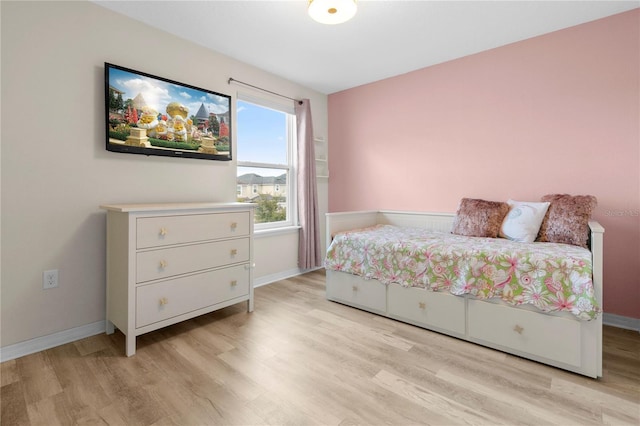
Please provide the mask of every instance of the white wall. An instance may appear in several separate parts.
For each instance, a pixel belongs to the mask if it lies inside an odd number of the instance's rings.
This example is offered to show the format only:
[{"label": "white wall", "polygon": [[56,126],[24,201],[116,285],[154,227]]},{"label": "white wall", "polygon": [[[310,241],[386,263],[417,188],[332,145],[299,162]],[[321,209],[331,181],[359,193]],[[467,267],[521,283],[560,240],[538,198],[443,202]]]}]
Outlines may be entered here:
[{"label": "white wall", "polygon": [[[235,161],[229,162],[142,156],[107,152],[105,148],[103,63],[108,62],[234,96],[239,88],[227,85],[227,78],[232,77],[296,98],[310,98],[312,107],[315,134],[327,138],[327,101],[326,96],[132,20],[88,2],[1,2],[1,150],[1,255],[1,347],[102,321],[105,316],[105,213],[97,207],[105,203],[201,201],[235,201]],[[288,235],[256,239],[256,280],[297,270],[297,237]],[[52,290],[42,290],[42,272],[48,269],[59,269],[60,287]],[[321,190],[321,223],[327,208],[326,190]]]}]

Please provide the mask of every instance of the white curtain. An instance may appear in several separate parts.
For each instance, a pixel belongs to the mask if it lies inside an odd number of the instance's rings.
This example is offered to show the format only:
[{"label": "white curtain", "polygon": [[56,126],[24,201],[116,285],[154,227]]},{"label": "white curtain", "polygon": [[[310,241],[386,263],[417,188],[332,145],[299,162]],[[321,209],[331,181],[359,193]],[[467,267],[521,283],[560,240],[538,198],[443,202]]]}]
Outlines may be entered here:
[{"label": "white curtain", "polygon": [[299,257],[298,264],[301,269],[311,269],[322,265],[322,256],[320,250],[320,233],[319,222],[314,141],[310,104],[308,98],[301,101],[296,101],[295,110],[297,128],[298,160],[297,182],[299,219],[301,227],[299,241]]}]

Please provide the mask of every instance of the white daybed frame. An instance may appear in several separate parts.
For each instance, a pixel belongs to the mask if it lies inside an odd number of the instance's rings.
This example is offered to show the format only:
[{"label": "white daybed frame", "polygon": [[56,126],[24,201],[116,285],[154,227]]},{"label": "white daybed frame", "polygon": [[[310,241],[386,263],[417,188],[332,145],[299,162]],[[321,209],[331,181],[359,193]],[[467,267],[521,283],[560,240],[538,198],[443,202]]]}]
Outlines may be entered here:
[{"label": "white daybed frame", "polygon": [[[469,295],[455,296],[445,292],[435,292],[415,287],[406,288],[397,284],[385,285],[376,280],[367,280],[348,273],[326,270],[326,295],[327,299],[506,352],[594,378],[602,377],[602,314],[592,321],[581,321],[569,314],[547,314],[527,306],[515,307],[499,302],[477,300]],[[327,247],[331,244],[332,236],[338,232],[380,224],[414,227],[450,232],[455,214],[388,211],[358,211],[360,212],[327,213],[326,231]],[[592,253],[593,280],[596,298],[602,307],[603,236],[604,228],[594,221],[590,221],[590,249]]]}]

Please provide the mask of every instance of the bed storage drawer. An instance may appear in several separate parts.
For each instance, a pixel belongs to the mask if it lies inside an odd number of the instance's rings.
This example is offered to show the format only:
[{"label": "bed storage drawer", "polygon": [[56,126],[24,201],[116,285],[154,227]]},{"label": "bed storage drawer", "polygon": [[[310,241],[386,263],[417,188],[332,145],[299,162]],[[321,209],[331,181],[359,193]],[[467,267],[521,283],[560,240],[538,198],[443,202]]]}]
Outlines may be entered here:
[{"label": "bed storage drawer", "polygon": [[390,284],[388,288],[388,313],[391,317],[431,329],[461,336],[465,335],[466,321],[466,297],[455,296],[448,293],[439,293],[415,287],[406,288],[396,284]]},{"label": "bed storage drawer", "polygon": [[368,311],[382,314],[386,314],[386,286],[375,280],[361,280],[360,277],[350,274],[339,273],[335,274],[331,271],[327,269],[327,276],[331,275],[336,279],[327,280],[328,285],[326,290],[327,298],[334,301],[343,302],[351,306],[360,307]]},{"label": "bed storage drawer", "polygon": [[576,366],[581,366],[580,341],[581,337],[580,322],[572,319],[553,316],[472,299],[468,299],[468,328],[469,338],[479,343],[486,343],[490,346],[500,349],[506,348]]}]

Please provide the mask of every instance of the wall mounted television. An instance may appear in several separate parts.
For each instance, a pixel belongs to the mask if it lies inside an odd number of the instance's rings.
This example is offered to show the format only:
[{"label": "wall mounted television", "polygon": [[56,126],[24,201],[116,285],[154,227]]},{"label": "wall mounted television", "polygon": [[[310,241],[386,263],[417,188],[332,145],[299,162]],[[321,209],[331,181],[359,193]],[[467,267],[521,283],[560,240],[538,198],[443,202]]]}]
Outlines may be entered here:
[{"label": "wall mounted television", "polygon": [[105,62],[106,146],[108,151],[138,154],[227,161],[231,159],[231,97],[223,94],[115,65]]}]

